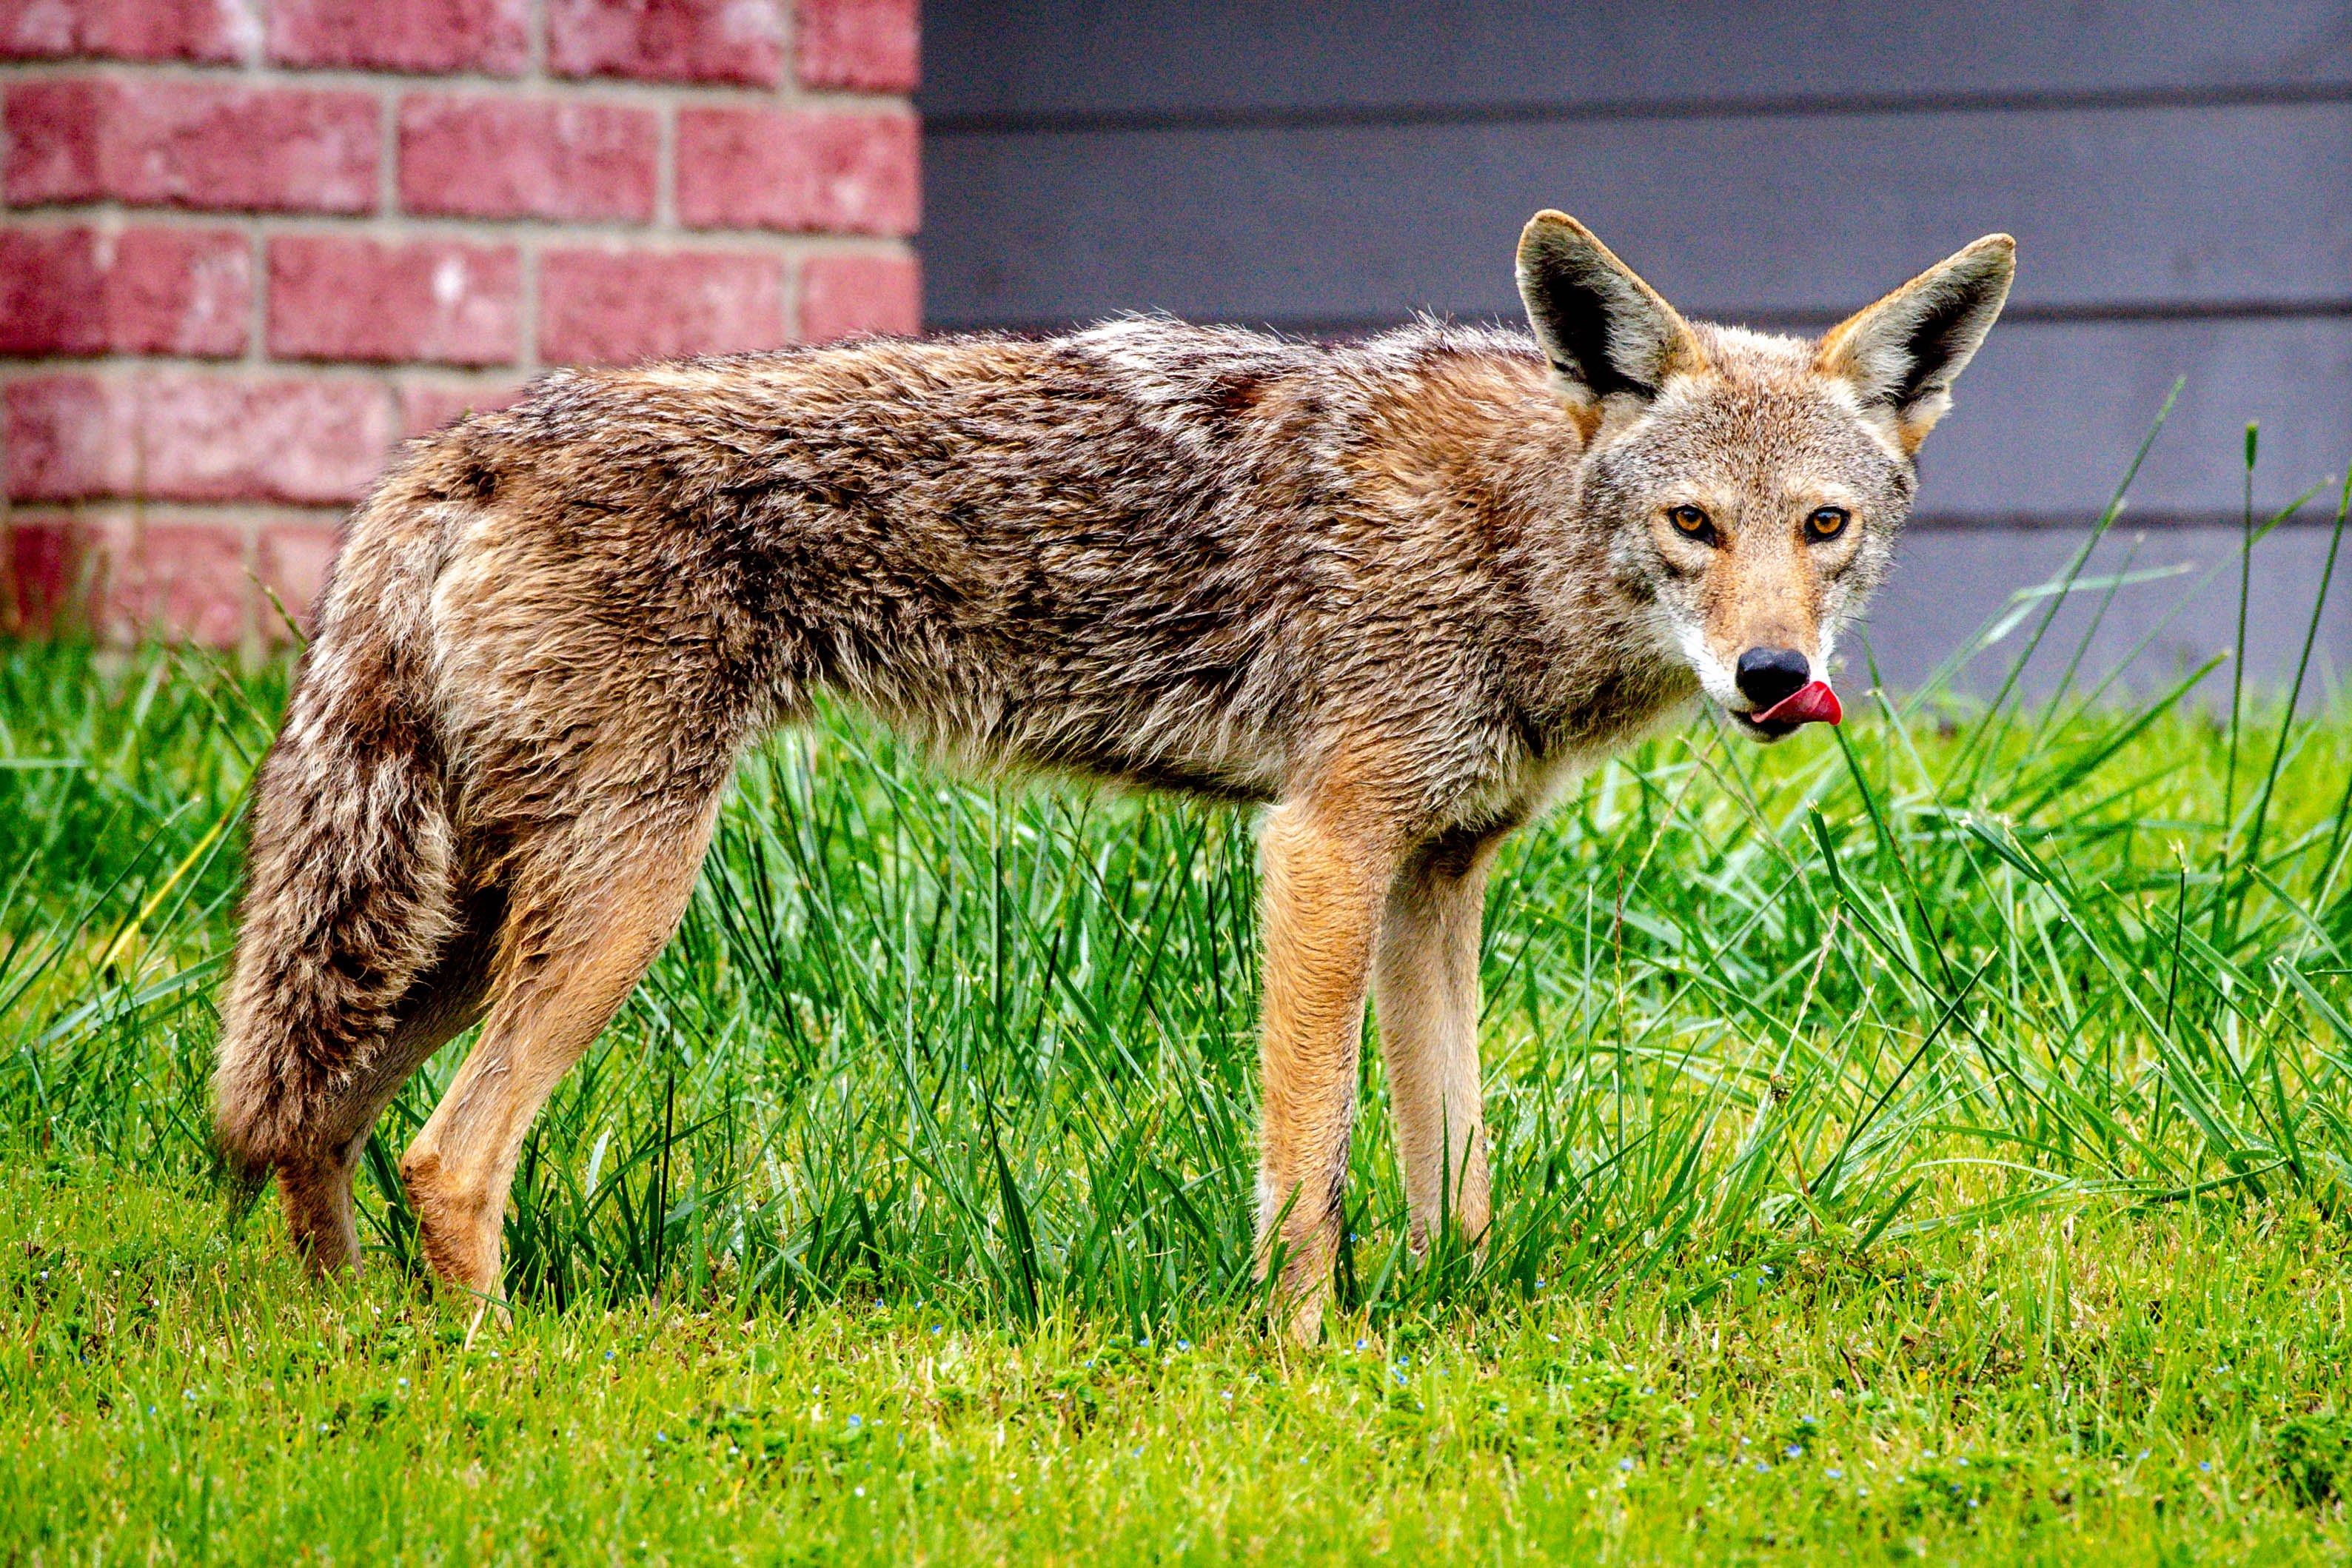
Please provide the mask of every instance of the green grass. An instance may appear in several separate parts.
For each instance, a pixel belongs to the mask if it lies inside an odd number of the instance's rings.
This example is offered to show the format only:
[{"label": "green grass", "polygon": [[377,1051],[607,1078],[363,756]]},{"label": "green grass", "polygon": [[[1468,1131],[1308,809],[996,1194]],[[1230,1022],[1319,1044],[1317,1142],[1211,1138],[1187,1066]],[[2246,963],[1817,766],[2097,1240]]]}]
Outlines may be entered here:
[{"label": "green grass", "polygon": [[360,1184],[374,1268],[354,1287],[307,1287],[268,1213],[232,1226],[205,1139],[204,1084],[231,921],[239,795],[283,695],[284,671],[27,646],[0,655],[0,1553],[10,1561],[577,1558],[805,1561],[1611,1560],[2342,1561],[2352,1468],[2346,1178],[2352,1170],[2352,729],[2317,651],[2292,689],[2126,696],[2045,627],[2060,602],[2101,605],[2113,582],[2076,576],[2021,598],[1975,662],[2065,674],[2056,700],[1855,701],[1849,725],[1760,752],[1700,721],[1595,773],[1506,853],[1489,905],[1484,1026],[1499,1206],[1488,1247],[1409,1261],[1375,1056],[1368,1052],[1335,1343],[1304,1355],[1263,1332],[1250,1266],[1255,974],[1248,823],[1196,806],[946,781],[846,716],[751,760],[679,937],[533,1131],[506,1233],[517,1324],[475,1340],[423,1289],[393,1163],[463,1050],[436,1058],[388,1114]]}]

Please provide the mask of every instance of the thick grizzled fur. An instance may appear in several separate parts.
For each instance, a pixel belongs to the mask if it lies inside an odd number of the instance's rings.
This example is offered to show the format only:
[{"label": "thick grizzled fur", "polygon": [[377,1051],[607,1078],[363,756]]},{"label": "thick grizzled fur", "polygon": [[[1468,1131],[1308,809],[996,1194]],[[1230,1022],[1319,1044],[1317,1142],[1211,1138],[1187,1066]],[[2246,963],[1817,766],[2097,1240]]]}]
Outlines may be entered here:
[{"label": "thick grizzled fur", "polygon": [[[1519,267],[1536,337],[1421,322],[1359,345],[1322,346],[1145,318],[1048,341],[887,342],[544,378],[520,404],[415,443],[353,520],[254,812],[246,907],[215,1085],[223,1147],[249,1172],[277,1171],[293,1232],[322,1269],[356,1261],[349,1180],[370,1126],[405,1076],[455,1033],[486,1016],[482,1039],[403,1164],[434,1265],[458,1285],[497,1297],[499,1223],[523,1130],[670,934],[740,747],[837,692],[971,765],[1075,773],[1266,804],[1265,1237],[1308,1334],[1320,1321],[1365,994],[1374,992],[1418,1236],[1447,1217],[1478,1230],[1488,1212],[1475,1036],[1478,910],[1491,847],[1573,769],[1706,694],[1769,739],[1731,669],[1759,637],[1820,663],[1884,564],[1912,491],[1911,456],[2007,289],[2007,241],[1981,241],[1816,344],[1685,323],[1572,220],[1542,214],[1523,237]],[[1802,531],[1826,504],[1852,519],[1835,539]]]}]

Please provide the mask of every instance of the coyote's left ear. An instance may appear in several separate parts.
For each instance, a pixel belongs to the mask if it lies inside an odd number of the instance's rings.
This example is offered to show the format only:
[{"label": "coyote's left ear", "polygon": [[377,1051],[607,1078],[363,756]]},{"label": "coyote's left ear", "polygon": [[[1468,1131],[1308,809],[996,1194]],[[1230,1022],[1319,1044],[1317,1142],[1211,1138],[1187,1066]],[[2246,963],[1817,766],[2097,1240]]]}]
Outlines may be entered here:
[{"label": "coyote's left ear", "polygon": [[1706,359],[1688,326],[1672,307],[1575,219],[1555,210],[1538,213],[1524,228],[1517,254],[1517,281],[1535,335],[1553,371],[1556,385],[1574,402],[1592,406],[1617,394],[1629,393],[1646,401],[1673,373],[1703,369]]},{"label": "coyote's left ear", "polygon": [[1984,237],[1835,327],[1821,341],[1815,367],[1851,381],[1865,407],[1888,411],[1906,450],[1915,452],[1949,405],[1951,385],[1981,343],[2001,310],[2014,275],[2015,242],[2006,233]]}]

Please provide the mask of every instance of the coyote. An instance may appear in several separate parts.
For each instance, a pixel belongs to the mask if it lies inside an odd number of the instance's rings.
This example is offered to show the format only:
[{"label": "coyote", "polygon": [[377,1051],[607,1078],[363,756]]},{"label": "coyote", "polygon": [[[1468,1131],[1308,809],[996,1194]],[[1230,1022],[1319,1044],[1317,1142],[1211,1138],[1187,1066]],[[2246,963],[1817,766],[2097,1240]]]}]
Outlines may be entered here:
[{"label": "coyote", "polygon": [[455,1286],[498,1302],[503,1210],[527,1126],[665,944],[689,896],[739,752],[830,691],[971,766],[1072,773],[1265,805],[1259,1246],[1283,1325],[1304,1342],[1318,1335],[1337,1237],[1367,991],[1373,999],[1416,1247],[1448,1222],[1478,1238],[1491,1213],[1475,1027],[1483,887],[1496,847],[1579,770],[1703,697],[1760,742],[1838,713],[1824,675],[1833,637],[1881,577],[1915,489],[1914,455],[2003,304],[2014,267],[2008,236],[1983,237],[1811,342],[1685,321],[1580,223],[1547,210],[1519,237],[1516,273],[1533,335],[1423,320],[1363,342],[1332,345],[1133,317],[1054,339],[892,340],[545,376],[511,409],[470,416],[411,446],[354,515],[253,807],[245,900],[214,1086],[222,1151],[255,1184],[275,1171],[291,1234],[320,1272],[357,1266],[351,1182],[369,1130],[406,1077],[478,1020],[479,1041],[400,1164],[429,1265]]}]

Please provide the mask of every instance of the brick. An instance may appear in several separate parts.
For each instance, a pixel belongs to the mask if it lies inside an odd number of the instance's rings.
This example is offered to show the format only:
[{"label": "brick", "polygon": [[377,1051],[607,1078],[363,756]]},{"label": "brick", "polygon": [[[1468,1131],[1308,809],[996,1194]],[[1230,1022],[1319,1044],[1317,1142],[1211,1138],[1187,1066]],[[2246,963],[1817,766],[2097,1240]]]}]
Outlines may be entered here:
[{"label": "brick", "polygon": [[686,252],[666,253],[573,249],[551,251],[542,258],[540,286],[540,354],[547,363],[613,363],[774,347],[787,341],[782,305],[782,261],[772,256]]},{"label": "brick", "polygon": [[83,600],[82,559],[73,513],[33,513],[20,509],[12,513],[7,526],[8,566],[7,631],[47,635],[68,629],[79,617],[73,607]]},{"label": "brick", "polygon": [[781,80],[783,41],[780,0],[547,0],[547,67],[555,75],[572,78],[615,77],[650,80],[728,83],[772,88]]},{"label": "brick", "polygon": [[331,523],[278,523],[264,528],[257,544],[257,574],[264,588],[278,600],[274,605],[265,595],[258,608],[264,635],[274,640],[285,640],[289,632],[279,611],[281,607],[306,637],[314,629],[316,602],[328,579],[341,538],[341,530]]},{"label": "brick", "polygon": [[909,336],[921,329],[921,295],[919,264],[910,256],[844,254],[814,256],[803,266],[800,295],[800,342],[821,342],[867,332]]},{"label": "brick", "polygon": [[251,247],[244,235],[232,231],[169,227],[131,227],[114,237],[110,266],[104,268],[110,345],[116,352],[227,356],[244,353],[251,315]]},{"label": "brick", "polygon": [[520,76],[529,64],[528,9],[522,0],[270,0],[268,50],[271,60],[291,66],[358,68],[429,73],[471,70],[497,76]]},{"label": "brick", "polygon": [[252,378],[203,371],[157,371],[136,376],[35,375],[8,384],[5,398],[9,496],[18,501],[130,497],[154,500],[347,502],[365,494],[394,439],[388,391],[373,382],[343,379]]},{"label": "brick", "polygon": [[387,389],[372,381],[319,378],[252,380],[195,372],[158,372],[144,385],[139,410],[143,494],[155,500],[245,500],[321,503],[349,502],[362,497],[373,483],[394,441],[393,412]]},{"label": "brick", "polygon": [[917,124],[912,116],[900,112],[859,114],[730,108],[682,110],[677,116],[677,203],[680,221],[696,227],[755,227],[795,231],[907,236],[915,232],[919,216]]},{"label": "brick", "polygon": [[134,552],[138,534],[136,512],[129,507],[113,506],[50,512],[16,510],[9,524],[11,609],[20,628],[47,634],[102,632],[103,605]]},{"label": "brick", "polygon": [[225,648],[241,644],[251,626],[255,593],[247,565],[244,529],[232,520],[215,522],[147,522],[125,557],[114,561],[99,615],[101,630],[122,639],[154,637]]},{"label": "brick", "polygon": [[515,247],[443,241],[390,242],[335,236],[278,236],[268,242],[268,350],[275,357],[380,362],[427,361],[464,364],[510,363],[520,352],[520,266]]},{"label": "brick", "polygon": [[113,352],[234,356],[245,349],[251,299],[250,249],[244,237],[232,231],[139,226],[114,232],[77,226],[0,231],[0,354],[89,354]]},{"label": "brick", "polygon": [[8,141],[4,175],[0,178],[9,203],[90,200],[106,194],[104,125],[118,96],[110,83],[92,78],[22,82],[9,87],[0,110]]},{"label": "brick", "polygon": [[142,523],[133,509],[117,505],[61,513],[18,512],[9,526],[11,607],[19,628],[49,634],[81,629],[119,643],[152,636],[225,647],[241,644],[250,626],[255,595],[247,569],[244,526],[238,518]]},{"label": "brick", "polygon": [[659,138],[658,118],[653,110],[567,100],[415,94],[402,100],[398,127],[400,200],[404,212],[469,217],[649,221],[654,213]]},{"label": "brick", "polygon": [[139,388],[130,378],[66,374],[33,376],[9,383],[5,394],[7,492],[12,500],[62,500],[132,494],[139,479]]},{"label": "brick", "polygon": [[248,13],[235,0],[0,0],[0,59],[94,58],[152,61],[183,60],[226,64],[245,58],[254,32]]},{"label": "brick", "polygon": [[146,79],[134,84],[90,78],[23,82],[8,90],[4,113],[10,142],[5,171],[6,199],[18,204],[108,199],[210,210],[366,212],[375,207],[379,128],[376,101],[365,93],[247,87],[215,80]]},{"label": "brick", "polygon": [[868,91],[911,92],[919,84],[919,19],[917,0],[799,0],[795,7],[794,42],[798,79],[805,86]]},{"label": "brick", "polygon": [[469,413],[491,411],[510,405],[519,396],[525,383],[518,380],[456,383],[416,381],[402,385],[399,394],[399,423],[403,436],[412,437],[430,433]]}]

